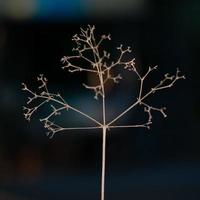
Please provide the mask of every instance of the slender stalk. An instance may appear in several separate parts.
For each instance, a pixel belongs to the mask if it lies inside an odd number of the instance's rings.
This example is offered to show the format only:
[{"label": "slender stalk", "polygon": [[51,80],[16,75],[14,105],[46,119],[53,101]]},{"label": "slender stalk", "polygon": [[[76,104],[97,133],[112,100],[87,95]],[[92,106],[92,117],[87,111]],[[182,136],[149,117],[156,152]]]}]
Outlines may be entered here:
[{"label": "slender stalk", "polygon": [[48,99],[59,104],[64,105],[64,108],[73,110],[74,111],[84,116],[97,124],[101,126],[102,124],[90,116],[76,108],[64,102],[62,102],[56,99],[51,97],[45,96],[34,94],[35,95],[37,96],[35,97],[46,99]]},{"label": "slender stalk", "polygon": [[[105,98],[104,94],[103,94],[103,107],[102,105],[103,111],[103,129],[102,127],[103,131],[102,144],[102,167],[101,171],[102,169],[101,178],[101,200],[104,200],[105,192],[105,166],[106,162],[105,164],[106,160],[106,132],[107,128],[106,124],[105,111]],[[104,89],[103,87],[103,93],[104,93]]]},{"label": "slender stalk", "polygon": [[114,128],[134,128],[143,127],[147,127],[145,126],[147,125],[143,124],[138,125],[140,124],[136,125],[128,125],[114,126],[108,126],[109,129]]},{"label": "slender stalk", "polygon": [[[99,64],[97,65],[97,69],[99,72],[99,80],[102,92],[102,115],[103,123],[102,130],[103,128],[102,137],[102,161],[101,178],[101,200],[104,200],[105,194],[105,174],[106,156],[106,128],[107,130],[106,121],[106,116],[105,99],[105,93],[104,82],[104,78],[103,76],[101,64]],[[100,60],[101,60],[98,48],[94,48],[94,50],[93,50],[96,63],[101,63],[100,62]],[[96,47],[96,43],[94,39],[94,43]],[[98,62],[97,61],[98,59]]]},{"label": "slender stalk", "polygon": [[138,104],[139,104],[139,101],[137,101],[130,106],[124,111],[115,118],[110,122],[106,125],[110,126],[112,124],[124,115],[130,110]]},{"label": "slender stalk", "polygon": [[[105,192],[105,170],[106,154],[106,132],[107,128],[106,123],[106,116],[105,99],[105,94],[104,83],[103,76],[104,75],[100,74],[100,82],[102,89],[102,113],[103,121],[103,125],[102,130],[103,128],[102,146],[102,167],[101,171],[102,169],[101,180],[101,200],[104,200]],[[100,68],[101,70],[101,67]]]},{"label": "slender stalk", "polygon": [[[101,185],[101,200],[104,200],[105,192],[105,171],[106,155],[106,128],[107,130],[106,121],[106,117],[105,100],[105,95],[104,82],[102,72],[100,76],[100,81],[102,89],[102,95],[103,93],[102,100],[102,107],[103,123],[103,130],[102,147],[102,168]],[[101,67],[100,68],[101,70]]]},{"label": "slender stalk", "polygon": [[102,166],[101,181],[101,200],[104,200],[105,192],[105,171],[106,155],[106,131],[107,129],[104,125],[103,129],[103,133],[102,146]]}]

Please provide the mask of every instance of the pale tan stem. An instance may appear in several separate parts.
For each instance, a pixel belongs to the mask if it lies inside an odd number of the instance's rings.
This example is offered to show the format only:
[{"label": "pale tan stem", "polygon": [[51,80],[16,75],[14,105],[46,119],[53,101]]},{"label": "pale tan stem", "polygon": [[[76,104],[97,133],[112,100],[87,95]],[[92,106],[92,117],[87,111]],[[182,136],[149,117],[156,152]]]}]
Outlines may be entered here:
[{"label": "pale tan stem", "polygon": [[[102,168],[101,185],[101,200],[104,200],[105,192],[105,170],[106,154],[106,128],[107,130],[106,123],[106,117],[105,100],[105,95],[104,82],[102,73],[100,75],[100,82],[102,90],[102,107],[103,123],[103,130],[102,147]],[[99,54],[97,49],[97,55],[99,58]],[[101,66],[99,67],[101,71],[102,71]]]},{"label": "pale tan stem", "polygon": [[[102,163],[101,184],[101,200],[104,200],[105,196],[105,173],[106,157],[106,132],[107,128],[106,123],[106,117],[105,100],[105,92],[104,83],[104,79],[101,66],[100,64],[98,68],[99,69],[101,73],[99,73],[99,78],[102,91],[102,109],[103,125],[103,130],[102,147]],[[97,47],[96,49],[96,54],[95,58],[96,56],[99,61],[100,61],[100,57],[99,52]]]},{"label": "pale tan stem", "polygon": [[71,106],[69,106],[69,110],[70,109],[82,115],[96,123],[101,126],[103,124],[100,123],[96,120],[88,115],[77,109]]},{"label": "pale tan stem", "polygon": [[101,129],[100,125],[99,127],[73,127],[67,128],[63,128],[62,131],[67,130],[86,130],[97,129]]},{"label": "pale tan stem", "polygon": [[104,123],[103,127],[103,131],[102,146],[102,169],[101,184],[101,200],[104,200],[105,188],[105,164],[106,160],[105,162],[106,156],[106,128],[107,130],[106,124],[105,109],[105,101],[104,86],[102,87],[103,91],[103,125]]},{"label": "pale tan stem", "polygon": [[107,130],[106,126],[103,126],[103,132],[102,147],[102,166],[101,181],[101,200],[104,200],[105,194],[105,172],[106,156],[106,130]]},{"label": "pale tan stem", "polygon": [[134,107],[139,104],[139,101],[137,101],[130,106],[124,111],[110,122],[106,125],[110,126],[112,124],[124,115],[130,110]]},{"label": "pale tan stem", "polygon": [[140,79],[140,84],[139,97],[138,99],[141,99],[143,88],[143,83],[144,79]]},{"label": "pale tan stem", "polygon": [[147,127],[146,124],[142,124],[140,125],[129,125],[115,126],[108,126],[108,129],[113,128],[136,128],[145,127],[143,128]]},{"label": "pale tan stem", "polygon": [[70,109],[82,115],[91,120],[97,124],[101,126],[102,124],[95,119],[83,112],[79,110],[74,107],[62,102],[51,97],[49,97],[38,95],[38,97],[51,100],[65,106],[67,108],[65,109]]}]

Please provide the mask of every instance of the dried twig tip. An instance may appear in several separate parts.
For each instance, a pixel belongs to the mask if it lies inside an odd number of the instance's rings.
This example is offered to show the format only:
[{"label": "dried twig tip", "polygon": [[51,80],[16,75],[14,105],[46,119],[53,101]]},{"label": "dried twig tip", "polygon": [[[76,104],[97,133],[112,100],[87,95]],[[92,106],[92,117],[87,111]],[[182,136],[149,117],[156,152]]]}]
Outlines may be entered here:
[{"label": "dried twig tip", "polygon": [[25,83],[21,83],[22,87],[22,90],[25,90],[23,91],[27,90],[27,87]]}]

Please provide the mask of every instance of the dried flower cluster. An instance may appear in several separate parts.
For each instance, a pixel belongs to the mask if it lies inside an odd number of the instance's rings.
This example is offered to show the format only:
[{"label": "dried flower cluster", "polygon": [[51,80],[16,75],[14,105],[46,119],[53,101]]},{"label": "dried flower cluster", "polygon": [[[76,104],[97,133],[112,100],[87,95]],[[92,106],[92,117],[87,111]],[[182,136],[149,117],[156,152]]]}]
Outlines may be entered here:
[{"label": "dried flower cluster", "polygon": [[[50,114],[44,118],[40,120],[48,131],[47,134],[51,137],[53,137],[55,133],[67,130],[96,129],[103,129],[102,152],[102,167],[101,190],[101,200],[104,200],[105,174],[105,163],[106,141],[106,132],[112,128],[140,127],[149,128],[152,123],[152,111],[158,111],[165,117],[167,116],[165,112],[165,107],[159,108],[149,105],[145,100],[156,92],[172,87],[177,80],[186,78],[180,74],[178,68],[175,75],[165,74],[163,79],[158,84],[154,86],[146,93],[144,93],[143,88],[144,82],[147,76],[153,71],[157,69],[157,65],[153,68],[149,67],[148,71],[143,75],[141,75],[135,65],[135,57],[127,61],[124,56],[132,52],[130,47],[124,48],[122,44],[116,49],[119,51],[119,55],[116,61],[109,62],[110,54],[104,50],[101,50],[100,46],[104,40],[111,40],[111,35],[102,35],[98,42],[96,40],[94,34],[95,27],[89,25],[85,30],[81,28],[81,33],[73,36],[71,41],[75,41],[76,47],[71,50],[76,54],[72,56],[66,56],[61,59],[62,63],[64,64],[63,69],[67,69],[70,73],[81,72],[93,73],[98,79],[98,85],[88,85],[83,83],[84,87],[94,92],[94,98],[98,100],[100,96],[102,100],[102,121],[98,121],[89,115],[70,105],[66,101],[59,93],[50,93],[47,86],[47,80],[42,74],[36,79],[39,83],[38,91],[34,92],[28,88],[26,84],[22,83],[23,87],[22,90],[27,91],[30,95],[27,101],[28,106],[24,107],[23,106],[25,119],[30,121],[32,116],[39,108],[45,104],[49,104],[52,110]],[[105,89],[106,84],[110,81],[117,83],[123,78],[120,74],[114,75],[113,69],[117,67],[122,67],[122,69],[133,72],[137,75],[139,82],[139,91],[138,98],[126,109],[122,113],[115,117],[112,121],[108,122],[106,120],[106,104],[105,100],[106,96]],[[63,127],[55,123],[53,119],[62,112],[71,110],[89,119],[96,125],[92,127]],[[136,106],[142,106],[147,114],[147,121],[144,123],[119,126],[114,125],[115,122]],[[78,66],[77,64],[73,64],[76,59],[82,59],[89,64],[86,66]],[[88,51],[92,56],[88,57]]]}]

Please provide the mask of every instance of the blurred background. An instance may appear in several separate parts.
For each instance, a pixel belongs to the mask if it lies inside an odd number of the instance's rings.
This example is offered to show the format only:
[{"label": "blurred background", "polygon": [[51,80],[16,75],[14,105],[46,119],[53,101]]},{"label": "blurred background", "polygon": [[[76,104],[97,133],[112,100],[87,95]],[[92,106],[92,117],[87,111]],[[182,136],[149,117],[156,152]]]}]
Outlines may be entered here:
[{"label": "blurred background", "polygon": [[[195,200],[200,199],[200,100],[199,90],[200,86],[199,73],[200,29],[200,1],[196,0],[187,1],[161,0],[70,0],[0,0],[0,7],[0,171],[0,200],[36,200],[71,199],[75,200],[86,199],[99,199],[100,190],[101,162],[101,131],[69,131],[58,134],[52,139],[48,138],[42,125],[39,121],[40,115],[35,115],[30,123],[24,120],[21,107],[25,104],[27,96],[21,91],[21,82],[26,82],[34,91],[37,87],[36,78],[38,74],[45,74],[49,81],[49,89],[53,92],[60,92],[70,103],[93,116],[98,118],[100,103],[93,99],[93,94],[82,87],[82,82],[91,81],[91,77],[84,73],[70,74],[62,70],[60,60],[63,56],[72,54],[73,45],[71,38],[75,33],[79,33],[80,27],[86,27],[88,23],[96,26],[97,37],[108,33],[112,34],[112,41],[105,44],[113,59],[117,58],[116,47],[122,44],[132,47],[137,67],[141,73],[145,73],[149,66],[159,65],[159,69],[146,80],[145,90],[159,82],[165,73],[175,73],[178,66],[188,79],[179,81],[173,88],[163,91],[149,99],[150,104],[158,107],[166,106],[169,118],[165,119],[158,113],[154,113],[153,124],[150,130],[138,129],[110,130],[107,139],[106,199],[113,200],[144,200],[148,199],[161,200]],[[122,74],[124,78],[118,85],[112,86],[107,101],[108,108],[107,117],[111,119],[122,111],[136,98],[138,89],[137,80],[132,72]],[[145,120],[146,115],[135,110],[130,112],[123,119],[119,120],[119,124],[131,124],[138,120]],[[68,113],[62,115],[68,125],[88,125],[86,121],[73,114]],[[46,114],[45,108],[41,114]]]}]

